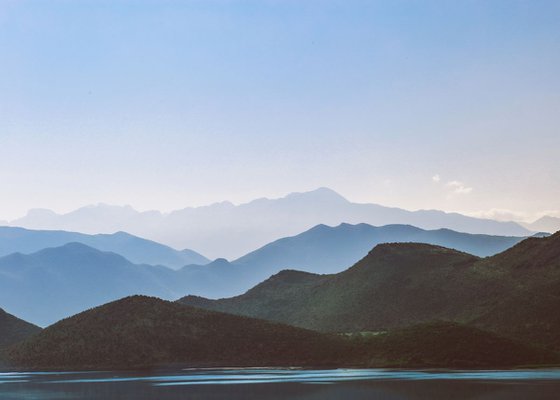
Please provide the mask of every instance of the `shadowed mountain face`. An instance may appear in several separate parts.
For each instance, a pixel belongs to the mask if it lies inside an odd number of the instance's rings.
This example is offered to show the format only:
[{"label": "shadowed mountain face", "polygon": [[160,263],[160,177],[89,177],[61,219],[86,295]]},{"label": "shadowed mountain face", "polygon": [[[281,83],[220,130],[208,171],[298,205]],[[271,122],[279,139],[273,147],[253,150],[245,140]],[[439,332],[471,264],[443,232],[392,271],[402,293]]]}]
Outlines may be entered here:
[{"label": "shadowed mountain face", "polygon": [[41,328],[20,319],[0,309],[0,352],[7,347],[23,340],[32,335],[41,331]]},{"label": "shadowed mountain face", "polygon": [[193,297],[185,297],[181,302],[211,309],[279,321],[316,330],[341,332],[376,331],[435,320],[451,320],[472,324],[520,340],[527,340],[560,349],[560,315],[555,311],[560,305],[560,233],[546,238],[529,238],[510,249],[495,256],[483,259],[446,248],[422,244],[385,244],[377,246],[363,259],[350,269],[339,274],[322,276],[292,271],[283,271],[238,297],[214,301]]},{"label": "shadowed mountain face", "polygon": [[6,255],[17,252],[28,254],[50,247],[58,247],[71,242],[78,242],[102,251],[116,252],[134,263],[157,265],[163,265],[177,269],[189,264],[204,264],[211,262],[203,256],[191,250],[179,251],[161,244],[122,232],[111,234],[104,234],[88,235],[74,232],[58,231],[37,231],[14,227],[0,227],[0,257]]},{"label": "shadowed mountain face", "polygon": [[304,193],[294,193],[279,199],[260,199],[238,206],[225,202],[203,207],[181,209],[165,215],[155,211],[138,212],[129,207],[118,207],[103,205],[85,207],[61,216],[49,210],[34,210],[21,219],[11,221],[11,225],[37,229],[60,229],[91,233],[125,231],[178,248],[188,247],[194,248],[213,258],[218,257],[236,258],[279,238],[297,234],[319,224],[336,225],[344,222],[353,224],[366,223],[379,226],[390,224],[409,224],[425,229],[449,228],[461,232],[511,236],[527,236],[531,232],[518,224],[473,218],[458,214],[431,210],[409,211],[372,204],[362,204],[352,203],[330,189],[323,188]]},{"label": "shadowed mountain face", "polygon": [[56,323],[37,336],[12,349],[10,357],[15,365],[27,368],[49,369],[130,368],[163,365],[177,363],[196,366],[258,366],[281,365],[318,365],[330,363],[340,358],[345,349],[345,344],[341,338],[331,338],[311,331],[265,321],[188,307],[154,298],[134,296],[101,306]]}]

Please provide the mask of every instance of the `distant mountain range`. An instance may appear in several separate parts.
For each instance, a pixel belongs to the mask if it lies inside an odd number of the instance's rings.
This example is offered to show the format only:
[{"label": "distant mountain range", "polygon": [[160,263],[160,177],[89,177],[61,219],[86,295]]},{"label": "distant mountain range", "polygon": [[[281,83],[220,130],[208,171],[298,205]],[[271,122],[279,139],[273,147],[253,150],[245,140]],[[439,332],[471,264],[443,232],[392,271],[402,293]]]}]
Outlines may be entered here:
[{"label": "distant mountain range", "polygon": [[206,264],[211,261],[193,250],[186,249],[179,251],[165,245],[128,234],[124,232],[119,232],[112,234],[101,234],[89,235],[75,232],[44,230],[31,230],[15,227],[0,227],[0,257],[17,252],[27,254],[33,253],[46,248],[57,247],[73,242],[81,243],[99,250],[117,253],[134,263],[157,265],[162,265],[177,269],[189,264]]},{"label": "distant mountain range", "polygon": [[545,216],[531,223],[527,223],[521,224],[529,230],[536,231],[552,233],[560,231],[560,218],[551,216]]},{"label": "distant mountain range", "polygon": [[350,269],[334,275],[319,275],[296,271],[282,271],[244,294],[230,299],[211,300],[190,296],[180,300],[183,304],[290,324],[296,326],[327,332],[382,331],[437,320],[455,321],[472,325],[513,339],[548,347],[556,351],[560,351],[560,291],[560,232],[549,237],[526,239],[505,252],[483,259],[451,249],[425,244],[407,243],[378,245],[369,254]]},{"label": "distant mountain range", "polygon": [[514,245],[521,238],[463,234],[447,230],[426,231],[410,226],[395,225],[375,227],[364,224],[354,225],[343,224],[336,227],[318,226],[297,236],[278,240],[231,263],[221,258],[207,265],[190,265],[175,271],[165,267],[134,263],[116,253],[101,251],[82,244],[86,242],[106,248],[124,249],[125,253],[162,260],[167,256],[172,260],[176,252],[164,246],[122,233],[90,236],[64,232],[34,231],[12,228],[0,228],[0,250],[19,248],[28,252],[32,247],[65,241],[76,237],[83,243],[68,243],[60,247],[44,249],[31,254],[14,253],[0,258],[0,304],[11,312],[37,324],[44,326],[88,308],[129,295],[140,294],[156,296],[170,300],[189,294],[217,298],[238,295],[283,269],[295,268],[318,273],[330,273],[342,271],[364,256],[376,244],[385,242],[418,241],[444,245],[483,255],[496,253]]},{"label": "distant mountain range", "polygon": [[234,259],[279,238],[294,235],[319,224],[336,225],[343,223],[357,224],[366,223],[378,226],[390,224],[409,224],[425,229],[447,228],[460,232],[508,236],[527,236],[533,234],[530,230],[517,223],[474,218],[459,214],[432,210],[410,211],[373,204],[352,203],[330,189],[322,188],[310,192],[294,193],[278,199],[260,199],[236,206],[228,202],[218,203],[208,206],[178,210],[165,214],[156,211],[138,212],[128,206],[122,207],[105,205],[89,206],[61,215],[49,210],[33,209],[24,217],[10,222],[10,226],[20,226],[32,229],[53,229],[92,233],[108,233],[124,231],[177,248],[193,248],[212,258],[223,257]]},{"label": "distant mountain range", "polygon": [[142,296],[135,296],[122,299],[81,313],[52,325],[41,332],[6,350],[4,360],[10,368],[47,371],[151,368],[175,366],[184,367],[217,367],[240,366],[259,367],[282,366],[318,367],[371,366],[483,368],[552,363],[558,361],[557,355],[469,327],[448,323],[431,323],[367,337],[359,333],[350,336],[328,335],[303,329],[256,319],[205,310]]},{"label": "distant mountain range", "polygon": [[[123,297],[139,293],[166,298],[174,298],[179,293],[173,291],[176,272],[166,267],[134,264],[116,253],[102,252],[80,243],[70,243],[60,247],[45,249],[29,255],[17,253],[0,258],[0,303],[6,310],[24,319],[42,326],[48,325],[60,319],[92,307]],[[178,282],[177,289],[184,287]]]}]

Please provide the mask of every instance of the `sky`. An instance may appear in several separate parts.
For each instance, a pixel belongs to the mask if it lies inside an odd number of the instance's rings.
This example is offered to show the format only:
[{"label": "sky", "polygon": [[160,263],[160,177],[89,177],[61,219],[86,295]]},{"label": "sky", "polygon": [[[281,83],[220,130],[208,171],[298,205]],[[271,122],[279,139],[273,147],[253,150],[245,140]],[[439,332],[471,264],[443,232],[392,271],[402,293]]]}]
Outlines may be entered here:
[{"label": "sky", "polygon": [[21,217],[29,208],[47,208],[62,212],[98,202],[165,211],[227,200],[239,203],[260,197],[280,197],[290,192],[329,187],[355,202],[369,202],[411,209],[439,209],[504,219],[533,219],[543,214],[560,215],[560,1],[480,1],[226,0],[176,1],[0,0],[0,221]]}]

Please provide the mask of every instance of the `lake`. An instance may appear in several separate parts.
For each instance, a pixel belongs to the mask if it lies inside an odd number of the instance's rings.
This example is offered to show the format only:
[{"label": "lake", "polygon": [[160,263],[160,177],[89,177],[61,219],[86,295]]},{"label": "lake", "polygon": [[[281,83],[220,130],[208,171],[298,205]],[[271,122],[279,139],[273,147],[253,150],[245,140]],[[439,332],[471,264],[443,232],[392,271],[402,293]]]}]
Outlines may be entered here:
[{"label": "lake", "polygon": [[121,399],[148,400],[176,400],[181,399],[204,400],[256,400],[295,399],[316,400],[343,399],[347,400],[376,399],[386,400],[435,399],[525,400],[560,399],[560,369],[500,371],[411,371],[379,369],[352,369],[316,370],[257,368],[251,369],[203,369],[139,372],[66,372],[34,373],[0,373],[0,400],[40,400],[77,399],[98,400]]}]

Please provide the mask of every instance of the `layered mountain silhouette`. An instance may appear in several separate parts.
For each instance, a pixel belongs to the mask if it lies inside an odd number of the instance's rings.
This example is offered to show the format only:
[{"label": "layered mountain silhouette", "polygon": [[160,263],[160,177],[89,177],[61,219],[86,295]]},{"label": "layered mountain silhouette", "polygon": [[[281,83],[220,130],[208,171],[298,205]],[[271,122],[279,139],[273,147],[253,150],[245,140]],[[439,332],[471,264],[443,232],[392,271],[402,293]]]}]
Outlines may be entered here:
[{"label": "layered mountain silhouette", "polygon": [[[285,268],[295,268],[320,273],[329,273],[343,270],[361,258],[377,243],[385,241],[424,241],[452,246],[464,250],[487,254],[513,245],[519,238],[463,234],[447,230],[427,231],[408,226],[373,227],[365,224],[355,225],[344,224],[337,227],[318,226],[299,235],[274,242],[231,263],[224,259],[218,259],[207,265],[200,266],[192,265],[175,271],[165,267],[134,263],[119,254],[101,251],[80,243],[69,243],[59,247],[46,249],[30,254],[15,253],[0,258],[0,304],[28,321],[44,326],[83,310],[126,296],[136,294],[152,295],[171,300],[187,294],[217,298],[238,295]],[[2,243],[25,250],[57,241],[64,241],[73,237],[75,233],[31,231],[5,227],[0,232],[4,232]],[[84,236],[83,240],[101,240],[101,244],[110,244],[115,248],[120,243],[131,243],[135,254],[155,254],[160,245],[124,234]],[[164,254],[176,254],[163,247]],[[147,251],[141,250],[145,244]]]},{"label": "layered mountain silhouette", "polygon": [[45,249],[29,255],[17,253],[0,258],[0,303],[12,312],[22,318],[42,326],[48,325],[60,319],[92,307],[126,296],[139,293],[173,299],[178,294],[172,290],[176,281],[178,288],[182,286],[176,279],[176,272],[166,267],[133,264],[123,257],[114,253],[100,251],[79,243],[70,243],[60,247]]},{"label": "layered mountain silhouette", "polygon": [[334,366],[453,367],[502,367],[529,364],[539,364],[558,361],[558,356],[476,329],[455,324],[438,322],[374,335],[355,334],[334,336],[257,319],[216,312],[182,305],[144,296],[132,296],[89,310],[59,322],[22,342],[11,347],[6,352],[6,361],[10,368],[49,370],[124,369],[178,366],[202,367],[277,366],[327,367]]},{"label": "layered mountain silhouette", "polygon": [[41,328],[29,323],[14,316],[1,309],[0,310],[0,353],[6,348],[14,344],[22,341],[32,335],[41,331]]},{"label": "layered mountain silhouette", "polygon": [[45,248],[58,247],[71,242],[79,242],[102,251],[115,252],[125,257],[132,262],[142,264],[163,265],[177,269],[189,264],[205,264],[211,261],[192,250],[187,249],[180,251],[159,243],[134,236],[124,232],[119,232],[112,234],[100,234],[90,235],[74,232],[42,230],[32,230],[16,227],[0,227],[0,257],[6,255],[17,252],[27,254],[36,252]]},{"label": "layered mountain silhouette", "polygon": [[429,231],[407,225],[391,225],[376,227],[366,224],[342,224],[335,227],[320,225],[298,235],[280,239],[264,246],[230,263],[223,259],[207,264],[204,268],[189,266],[182,271],[191,276],[191,280],[209,282],[214,282],[214,286],[204,285],[192,288],[191,294],[203,295],[215,298],[229,296],[243,292],[270,276],[286,268],[322,274],[340,272],[357,262],[377,244],[389,242],[417,242],[441,245],[481,256],[493,255],[513,246],[525,238],[466,234],[444,229]]},{"label": "layered mountain silhouette", "polygon": [[439,246],[411,243],[384,244],[376,246],[368,255],[348,270],[334,275],[319,275],[296,271],[282,271],[244,294],[230,299],[211,300],[190,296],[179,300],[184,304],[291,324],[297,326],[327,332],[377,331],[403,327],[435,320],[446,320],[466,323],[517,340],[549,347],[556,350],[560,349],[560,315],[556,311],[560,305],[560,232],[547,238],[529,238],[500,254],[482,259],[472,255]]},{"label": "layered mountain silhouette", "polygon": [[407,224],[426,229],[446,228],[461,232],[509,236],[527,236],[532,232],[516,223],[474,218],[455,213],[432,210],[410,211],[373,204],[352,203],[330,189],[321,188],[310,192],[294,193],[278,199],[259,199],[237,206],[228,202],[218,203],[208,206],[178,210],[165,214],[156,211],[138,212],[129,206],[121,207],[104,205],[88,206],[66,214],[60,215],[48,210],[32,210],[25,217],[12,221],[9,225],[37,229],[58,229],[90,233],[109,233],[117,231],[124,231],[177,248],[193,248],[212,258],[223,257],[234,259],[279,238],[295,235],[318,224],[337,225],[344,222],[353,224],[366,223],[378,226],[390,224]]}]

